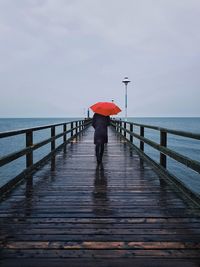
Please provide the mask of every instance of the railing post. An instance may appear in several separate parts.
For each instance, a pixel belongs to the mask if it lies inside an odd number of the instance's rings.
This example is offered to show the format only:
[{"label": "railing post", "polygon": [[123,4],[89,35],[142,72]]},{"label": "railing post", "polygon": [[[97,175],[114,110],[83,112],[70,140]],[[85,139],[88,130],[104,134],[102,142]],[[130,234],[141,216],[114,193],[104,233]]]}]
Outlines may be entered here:
[{"label": "railing post", "polygon": [[[167,147],[167,132],[161,131],[160,132],[160,145],[164,147]],[[160,153],[160,165],[164,167],[165,168],[166,168],[167,162],[166,155],[162,153]]]},{"label": "railing post", "polygon": [[124,122],[124,136],[126,139],[126,122]]},{"label": "railing post", "polygon": [[[130,132],[133,133],[133,125],[134,124],[130,123]],[[130,133],[130,142],[133,143],[133,137]]]},{"label": "railing post", "polygon": [[81,121],[79,121],[79,133],[81,130]]},{"label": "railing post", "polygon": [[[64,134],[63,137],[63,143],[67,142],[66,141],[66,134]],[[63,132],[66,132],[67,126],[66,128],[66,124],[64,124],[63,127]]]},{"label": "railing post", "polygon": [[73,129],[72,131],[73,127],[73,122],[71,122],[71,138],[73,135]]},{"label": "railing post", "polygon": [[[55,139],[51,141],[51,152],[55,150]],[[54,126],[52,127],[51,128],[51,137],[55,137],[55,126]]]},{"label": "railing post", "polygon": [[[33,133],[32,131],[28,131],[27,133],[26,131],[26,147],[31,147],[33,144]],[[33,150],[32,150],[26,154],[26,168],[31,167],[29,166],[33,165]]]},{"label": "railing post", "polygon": [[[120,126],[121,127],[122,127],[122,123],[121,120],[119,124]],[[122,129],[120,127],[120,134],[122,134]]]},{"label": "railing post", "polygon": [[119,132],[119,122],[116,122],[116,131]]},{"label": "railing post", "polygon": [[[140,126],[140,136],[143,137],[144,137],[144,127],[142,126]],[[140,140],[140,148],[143,152],[144,150],[144,142]]]},{"label": "railing post", "polygon": [[76,120],[76,136],[78,133],[78,122]]}]

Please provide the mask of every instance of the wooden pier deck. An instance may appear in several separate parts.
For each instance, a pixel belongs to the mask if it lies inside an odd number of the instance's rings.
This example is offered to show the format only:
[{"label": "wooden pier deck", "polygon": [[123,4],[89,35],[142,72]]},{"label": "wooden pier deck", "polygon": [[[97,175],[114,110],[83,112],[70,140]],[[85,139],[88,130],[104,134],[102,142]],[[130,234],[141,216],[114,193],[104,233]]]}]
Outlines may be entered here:
[{"label": "wooden pier deck", "polygon": [[60,151],[55,158],[40,170],[31,178],[16,188],[0,205],[1,257],[1,266],[89,266],[166,266],[196,266],[200,266],[200,210],[191,203],[176,189],[169,185],[153,171],[151,167],[141,159],[129,146],[125,141],[121,140],[113,130],[109,128],[109,142],[106,149],[102,165],[98,169],[94,155],[93,130],[90,126],[82,135],[68,144],[66,152]]}]

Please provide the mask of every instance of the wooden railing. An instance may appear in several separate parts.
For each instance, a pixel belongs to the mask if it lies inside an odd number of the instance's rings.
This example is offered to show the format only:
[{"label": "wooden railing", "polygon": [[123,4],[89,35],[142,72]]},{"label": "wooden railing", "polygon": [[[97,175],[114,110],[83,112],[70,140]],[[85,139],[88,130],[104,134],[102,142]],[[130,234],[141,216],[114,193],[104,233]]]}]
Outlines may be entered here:
[{"label": "wooden railing", "polygon": [[[42,126],[38,127],[24,129],[5,132],[0,132],[0,139],[24,134],[26,142],[25,148],[6,155],[0,158],[0,167],[8,164],[15,160],[20,158],[24,156],[26,157],[26,168],[18,175],[12,179],[0,188],[0,193],[3,193],[7,191],[11,188],[23,178],[31,173],[36,169],[44,162],[47,160],[61,148],[83,131],[91,124],[91,120],[78,120],[76,121],[72,121],[64,123],[55,124]],[[34,163],[33,162],[33,152],[38,149],[50,143],[51,145],[50,152],[41,159]],[[46,129],[50,129],[51,135],[49,138],[37,143],[34,143],[33,136],[34,133]],[[56,139],[63,137],[62,143],[56,147]],[[56,134],[56,127],[63,127],[62,133]]]},{"label": "wooden railing", "polygon": [[[169,129],[153,126],[141,124],[118,120],[112,120],[112,125],[120,135],[121,135],[133,145],[138,151],[142,155],[149,159],[155,166],[169,175],[174,178],[177,178],[170,174],[167,170],[167,156],[195,171],[200,173],[200,162],[185,156],[173,150],[168,148],[167,145],[168,134],[175,135],[181,137],[192,138],[190,139],[200,140],[200,134],[197,134],[188,132]],[[145,143],[160,152],[159,164],[153,160],[149,156],[144,153]],[[159,132],[160,137],[160,141],[161,142],[157,143],[145,137],[145,129],[151,129]],[[139,147],[134,145],[133,138],[139,139]],[[139,127],[139,134],[134,131],[134,126]],[[184,186],[182,183],[176,180],[175,182]]]}]

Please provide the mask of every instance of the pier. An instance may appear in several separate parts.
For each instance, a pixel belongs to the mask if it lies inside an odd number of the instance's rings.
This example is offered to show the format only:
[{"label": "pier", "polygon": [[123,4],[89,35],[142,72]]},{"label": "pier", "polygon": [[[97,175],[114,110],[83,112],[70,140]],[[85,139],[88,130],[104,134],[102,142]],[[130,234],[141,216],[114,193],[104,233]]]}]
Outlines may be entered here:
[{"label": "pier", "polygon": [[[86,120],[9,132],[0,134],[0,138],[5,138],[22,134],[26,136],[26,146],[23,150],[15,152],[0,159],[0,167],[22,156],[26,156],[26,169],[1,188],[0,219],[1,243],[0,262],[2,267],[21,266],[73,266],[142,266],[165,266],[199,267],[200,261],[200,205],[199,196],[191,192],[172,175],[167,170],[167,156],[173,158],[197,172],[200,170],[200,163],[172,151],[167,146],[167,133],[200,140],[200,135],[174,131],[156,127],[153,129],[161,132],[160,145],[145,138],[145,127],[153,127],[113,120],[108,133],[108,142],[105,151],[102,165],[97,166],[93,141],[93,130],[90,120]],[[156,163],[143,153],[145,144],[151,145],[160,152],[160,163]],[[49,143],[51,147],[51,152],[38,162],[34,163],[33,158],[34,151]],[[50,138],[34,144],[34,132],[50,128]],[[134,145],[133,137],[140,141],[139,149]],[[134,133],[133,126],[140,126],[140,133]],[[63,132],[56,135],[56,127],[63,127]],[[59,137],[63,140],[62,144],[56,147],[56,141]]]}]

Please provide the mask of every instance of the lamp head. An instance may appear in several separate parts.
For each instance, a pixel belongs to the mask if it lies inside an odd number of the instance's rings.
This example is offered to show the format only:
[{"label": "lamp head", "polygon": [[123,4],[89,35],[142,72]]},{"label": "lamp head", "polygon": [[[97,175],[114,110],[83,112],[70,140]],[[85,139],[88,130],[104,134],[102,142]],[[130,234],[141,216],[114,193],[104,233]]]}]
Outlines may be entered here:
[{"label": "lamp head", "polygon": [[123,81],[122,82],[126,85],[130,82],[132,82],[127,78],[129,77],[125,77]]}]

